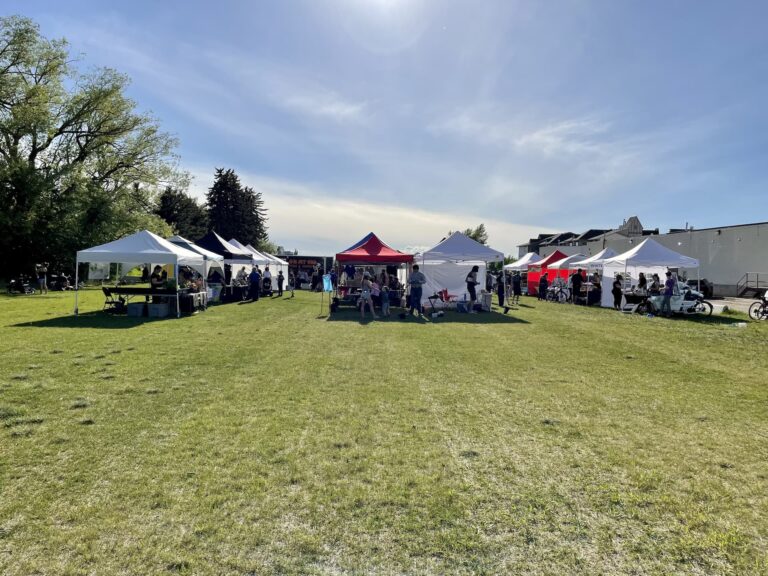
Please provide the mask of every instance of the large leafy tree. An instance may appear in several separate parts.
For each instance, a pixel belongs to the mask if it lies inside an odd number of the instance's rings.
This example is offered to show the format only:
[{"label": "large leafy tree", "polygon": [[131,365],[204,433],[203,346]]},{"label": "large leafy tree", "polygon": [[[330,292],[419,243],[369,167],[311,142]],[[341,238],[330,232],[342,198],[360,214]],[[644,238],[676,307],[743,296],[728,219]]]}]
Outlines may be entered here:
[{"label": "large leafy tree", "polygon": [[127,77],[107,68],[81,75],[73,66],[65,40],[44,39],[34,21],[21,17],[0,18],[0,231],[0,267],[8,273],[29,268],[33,261],[46,260],[63,265],[71,264],[76,250],[144,228],[164,234],[171,228],[152,212],[156,187],[173,178],[175,140],[161,131],[153,117],[135,112],[135,103],[125,96]]},{"label": "large leafy tree", "polygon": [[208,220],[211,228],[227,239],[234,238],[245,244],[251,244],[257,248],[268,241],[266,211],[262,197],[261,192],[255,192],[252,188],[243,186],[234,170],[230,169],[217,168],[215,173],[214,182],[207,195]]},{"label": "large leafy tree", "polygon": [[191,239],[196,239],[204,236],[208,229],[208,219],[206,209],[198,204],[195,200],[183,191],[169,186],[159,195],[155,213],[174,228],[177,233],[184,237]]}]

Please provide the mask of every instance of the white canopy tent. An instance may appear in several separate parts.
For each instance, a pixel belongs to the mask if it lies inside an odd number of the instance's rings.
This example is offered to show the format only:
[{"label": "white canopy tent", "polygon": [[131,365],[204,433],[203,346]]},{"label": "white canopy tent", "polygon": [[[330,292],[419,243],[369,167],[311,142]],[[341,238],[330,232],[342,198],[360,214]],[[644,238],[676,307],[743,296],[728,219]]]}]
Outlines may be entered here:
[{"label": "white canopy tent", "polygon": [[586,255],[580,254],[575,254],[562,259],[555,262],[547,265],[548,269],[562,270],[566,270],[574,268],[573,263],[580,260],[584,259]]},{"label": "white canopy tent", "polygon": [[174,244],[147,230],[143,230],[115,241],[76,252],[75,305],[74,314],[78,314],[78,288],[79,283],[78,270],[80,263],[129,263],[137,265],[146,263],[155,264],[173,264],[177,283],[177,317],[180,313],[178,291],[178,274],[179,266],[188,266],[200,272],[205,274],[205,258],[200,254]]},{"label": "white canopy tent", "polygon": [[526,271],[529,265],[539,261],[543,258],[535,252],[529,252],[519,259],[511,263],[504,266],[504,270],[511,271]]},{"label": "white canopy tent", "polygon": [[422,301],[425,301],[433,294],[447,289],[449,294],[462,295],[466,294],[466,284],[465,279],[472,266],[479,266],[478,279],[482,282],[485,277],[487,262],[503,262],[504,257],[503,253],[481,244],[459,232],[455,232],[432,248],[416,256],[415,261],[421,260],[423,272],[427,279],[426,288],[422,295]]},{"label": "white canopy tent", "polygon": [[224,257],[194,244],[193,242],[178,235],[174,235],[166,239],[173,244],[201,255],[205,261],[205,270],[202,276],[206,279],[211,268],[219,268],[223,272],[223,265]]},{"label": "white canopy tent", "polygon": [[264,255],[272,260],[271,266],[274,277],[276,278],[278,273],[282,271],[287,283],[288,274],[289,270],[289,266],[288,262],[277,257],[271,254],[264,252]]},{"label": "white canopy tent", "polygon": [[572,262],[572,267],[592,270],[601,269],[603,265],[603,260],[616,256],[617,254],[612,248],[606,248],[598,253],[588,258],[578,261]]},{"label": "white canopy tent", "polygon": [[253,264],[261,266],[267,265],[271,262],[264,254],[254,249],[249,245],[244,245],[235,239],[233,238],[228,241],[229,243],[243,251],[250,253],[253,257]]},{"label": "white canopy tent", "polygon": [[[697,259],[686,256],[672,250],[660,244],[651,238],[647,238],[637,246],[622,254],[603,260],[603,283],[613,282],[617,275],[622,275],[625,284],[633,285],[637,283],[641,271],[648,277],[655,273],[662,277],[668,268],[682,269],[697,269],[698,274],[699,263]],[[602,307],[613,307],[611,290],[604,289],[601,303]]]}]

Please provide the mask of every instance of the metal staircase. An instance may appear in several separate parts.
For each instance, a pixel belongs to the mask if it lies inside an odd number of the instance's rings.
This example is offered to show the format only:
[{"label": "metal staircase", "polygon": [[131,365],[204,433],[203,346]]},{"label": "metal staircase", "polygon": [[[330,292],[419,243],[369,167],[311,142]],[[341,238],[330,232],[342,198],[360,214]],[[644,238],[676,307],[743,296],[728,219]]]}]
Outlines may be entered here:
[{"label": "metal staircase", "polygon": [[768,273],[747,272],[743,276],[737,283],[736,292],[739,297],[757,297],[763,294],[768,288]]}]

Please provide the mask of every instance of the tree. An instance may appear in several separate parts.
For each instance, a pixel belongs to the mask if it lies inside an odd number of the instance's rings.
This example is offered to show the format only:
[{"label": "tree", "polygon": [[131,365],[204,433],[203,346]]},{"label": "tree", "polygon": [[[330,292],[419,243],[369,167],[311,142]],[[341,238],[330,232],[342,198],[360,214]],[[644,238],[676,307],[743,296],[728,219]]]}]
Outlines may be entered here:
[{"label": "tree", "polygon": [[167,186],[158,198],[155,213],[171,226],[181,236],[191,239],[197,239],[205,235],[208,229],[208,216],[205,208],[201,206],[191,197],[183,191]]},{"label": "tree", "polygon": [[[468,228],[462,232],[465,235],[486,246],[488,239],[488,235],[485,227],[483,223],[480,223],[475,229]],[[448,237],[454,232],[449,230]]]},{"label": "tree", "polygon": [[268,240],[266,221],[267,217],[261,192],[255,192],[251,187],[243,187],[237,174],[231,169],[216,168],[213,186],[209,190],[207,194],[207,205],[209,225],[214,230],[227,239],[235,238],[244,244],[250,244],[257,247]]},{"label": "tree", "polygon": [[65,40],[45,40],[34,21],[15,16],[0,18],[0,230],[0,268],[9,273],[30,268],[34,261],[47,260],[58,266],[73,263],[76,250],[143,228],[166,234],[170,228],[152,212],[156,186],[171,179],[174,173],[176,140],[161,131],[152,117],[135,112],[135,103],[124,95],[129,78],[108,68],[81,75],[73,68]]}]

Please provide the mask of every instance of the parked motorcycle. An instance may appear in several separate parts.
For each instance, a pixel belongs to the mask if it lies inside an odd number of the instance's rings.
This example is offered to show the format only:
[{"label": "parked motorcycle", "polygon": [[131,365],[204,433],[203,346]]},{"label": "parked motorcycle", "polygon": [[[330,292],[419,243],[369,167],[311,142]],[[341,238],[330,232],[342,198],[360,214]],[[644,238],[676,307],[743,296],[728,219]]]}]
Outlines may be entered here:
[{"label": "parked motorcycle", "polygon": [[7,289],[8,294],[35,294],[35,289],[32,284],[29,276],[24,275],[20,275],[17,277],[12,279],[8,282]]}]

